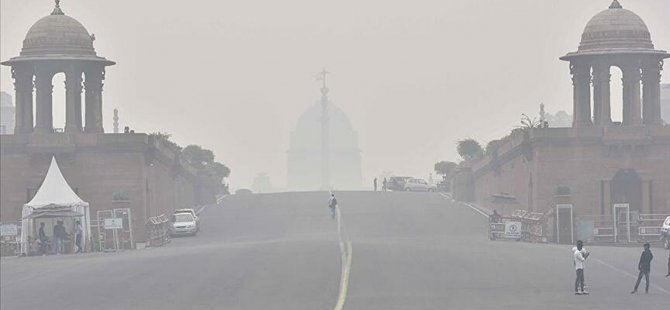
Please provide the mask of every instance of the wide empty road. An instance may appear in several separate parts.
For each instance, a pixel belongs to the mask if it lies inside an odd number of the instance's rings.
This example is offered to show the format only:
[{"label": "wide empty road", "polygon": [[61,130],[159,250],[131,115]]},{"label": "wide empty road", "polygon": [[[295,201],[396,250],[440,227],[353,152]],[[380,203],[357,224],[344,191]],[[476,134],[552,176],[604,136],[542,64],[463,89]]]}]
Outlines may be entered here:
[{"label": "wide empty road", "polygon": [[654,249],[650,294],[630,295],[641,248],[588,247],[592,254],[587,263],[586,282],[591,296],[573,295],[574,273],[570,246],[547,245],[488,240],[486,233],[487,218],[466,206],[454,203],[440,194],[428,193],[336,192],[340,207],[340,215],[333,220],[327,206],[328,192],[313,192],[235,196],[226,197],[219,205],[207,207],[201,215],[202,229],[197,237],[176,238],[166,247],[124,252],[2,259],[0,263],[0,306],[3,310],[22,309],[378,309],[670,309],[670,278],[665,278],[668,250]]}]

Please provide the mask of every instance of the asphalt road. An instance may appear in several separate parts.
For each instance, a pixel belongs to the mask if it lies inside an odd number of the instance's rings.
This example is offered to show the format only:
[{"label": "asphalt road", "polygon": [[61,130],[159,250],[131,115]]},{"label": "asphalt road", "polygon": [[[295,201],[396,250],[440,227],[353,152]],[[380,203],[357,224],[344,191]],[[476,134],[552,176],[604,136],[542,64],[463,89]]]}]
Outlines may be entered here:
[{"label": "asphalt road", "polygon": [[336,193],[340,206],[339,219],[332,220],[326,204],[329,195],[324,192],[233,196],[226,197],[220,205],[208,207],[201,215],[203,228],[197,237],[176,238],[166,247],[123,252],[19,258],[3,258],[0,262],[0,306],[1,310],[22,309],[332,309],[341,306],[345,309],[549,309],[670,309],[670,278],[665,278],[668,250],[654,249],[650,294],[630,295],[641,249],[587,246],[591,252],[585,274],[590,296],[575,296],[573,292],[574,274],[570,246],[547,245],[488,240],[486,233],[486,218],[466,206],[452,203],[439,194],[415,193],[348,192]]}]

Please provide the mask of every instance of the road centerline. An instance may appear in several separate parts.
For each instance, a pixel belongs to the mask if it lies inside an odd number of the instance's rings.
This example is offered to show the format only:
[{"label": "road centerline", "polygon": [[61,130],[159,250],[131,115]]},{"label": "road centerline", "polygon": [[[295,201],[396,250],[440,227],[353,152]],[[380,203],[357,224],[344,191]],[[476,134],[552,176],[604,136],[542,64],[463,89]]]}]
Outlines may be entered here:
[{"label": "road centerline", "polygon": [[343,309],[347,294],[348,288],[349,278],[351,269],[352,257],[352,245],[350,240],[346,240],[349,238],[344,238],[342,232],[342,220],[341,213],[339,205],[336,210],[337,229],[338,233],[339,243],[341,255],[341,276],[340,280],[339,293],[336,305],[334,309],[339,310]]}]

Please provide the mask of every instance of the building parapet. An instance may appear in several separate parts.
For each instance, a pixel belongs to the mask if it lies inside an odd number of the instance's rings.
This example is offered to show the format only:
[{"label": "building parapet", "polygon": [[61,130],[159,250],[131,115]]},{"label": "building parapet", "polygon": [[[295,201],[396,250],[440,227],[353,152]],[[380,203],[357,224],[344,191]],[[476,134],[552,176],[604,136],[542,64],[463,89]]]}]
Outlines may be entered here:
[{"label": "building parapet", "polygon": [[528,160],[532,160],[532,150],[533,146],[554,145],[580,145],[591,144],[614,145],[625,143],[645,144],[660,143],[670,143],[670,126],[621,126],[599,127],[557,128],[535,128],[518,131],[502,139],[502,143],[492,153],[469,162],[475,177],[481,176],[521,155],[531,156]]}]

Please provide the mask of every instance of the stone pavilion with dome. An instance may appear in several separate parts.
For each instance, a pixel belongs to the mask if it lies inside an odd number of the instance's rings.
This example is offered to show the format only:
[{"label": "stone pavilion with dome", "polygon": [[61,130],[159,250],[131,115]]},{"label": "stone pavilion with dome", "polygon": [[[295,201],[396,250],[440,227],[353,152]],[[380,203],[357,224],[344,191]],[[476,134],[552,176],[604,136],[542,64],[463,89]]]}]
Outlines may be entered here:
[{"label": "stone pavilion with dome", "polygon": [[[152,216],[171,213],[174,209],[194,206],[213,202],[217,185],[212,178],[191,167],[171,144],[154,136],[141,133],[127,133],[121,134],[105,133],[103,126],[103,81],[106,77],[105,68],[116,63],[98,55],[94,47],[95,37],[77,20],[65,14],[58,0],[51,13],[37,21],[27,32],[19,55],[0,64],[11,67],[15,88],[15,126],[13,134],[0,136],[0,213],[2,223],[19,222],[22,206],[34,196],[48,170],[51,158],[55,157],[68,183],[81,198],[90,203],[91,213],[94,220],[98,211],[126,208],[132,210],[125,220],[123,234],[132,230],[136,242],[146,239],[145,220]],[[52,82],[54,74],[65,73],[66,120],[64,129],[55,128],[53,122]]]},{"label": "stone pavilion with dome", "polygon": [[[644,237],[645,216],[651,214],[670,214],[670,126],[664,125],[661,119],[660,82],[663,60],[670,57],[668,52],[654,48],[650,31],[640,17],[614,0],[608,8],[594,16],[586,25],[577,50],[559,58],[568,63],[573,83],[573,123],[571,128],[529,128],[514,130],[497,148],[481,159],[467,162],[454,182],[455,194],[464,200],[474,200],[479,204],[509,215],[515,208],[548,215],[548,234],[554,241],[569,242],[581,238],[590,240],[601,235],[621,241],[628,238],[628,230],[633,241]],[[612,122],[610,89],[622,91],[622,122]],[[610,69],[619,67],[623,75],[623,83],[617,82],[611,87]],[[624,224],[629,219],[630,229]]]}]

